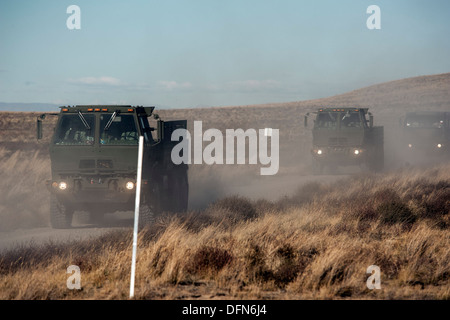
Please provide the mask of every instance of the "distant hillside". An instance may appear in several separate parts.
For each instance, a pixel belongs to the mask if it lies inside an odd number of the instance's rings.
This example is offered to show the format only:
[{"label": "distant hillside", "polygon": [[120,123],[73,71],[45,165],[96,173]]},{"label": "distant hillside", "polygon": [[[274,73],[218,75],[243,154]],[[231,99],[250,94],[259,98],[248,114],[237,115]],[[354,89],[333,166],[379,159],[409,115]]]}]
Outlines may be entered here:
[{"label": "distant hillside", "polygon": [[326,104],[359,105],[368,106],[373,108],[377,111],[388,111],[394,108],[416,109],[433,109],[450,110],[450,73],[435,75],[423,76],[388,82],[379,84],[356,90],[343,94],[319,100],[322,103]]},{"label": "distant hillside", "polygon": [[[263,128],[267,127],[280,129],[280,151],[285,154],[289,154],[293,161],[297,161],[299,156],[308,156],[311,140],[310,128],[304,128],[303,121],[305,113],[313,111],[320,107],[327,106],[350,106],[369,107],[375,118],[375,124],[385,126],[385,139],[388,144],[395,135],[395,130],[398,130],[398,119],[408,111],[429,110],[450,110],[450,73],[416,77],[383,83],[359,89],[343,94],[321,99],[271,104],[240,106],[202,108],[184,109],[157,109],[157,113],[165,120],[176,119],[187,119],[191,130],[193,121],[198,120],[203,121],[203,130],[210,128],[216,128],[222,130],[230,128]],[[35,142],[35,121],[37,113],[0,112],[0,142],[6,143],[23,141],[33,143]],[[49,119],[46,126],[51,127],[55,119]],[[51,135],[51,130],[47,136]]]},{"label": "distant hillside", "polygon": [[408,111],[431,110],[450,110],[450,73],[416,77],[388,82],[374,85],[331,97],[313,100],[269,104],[197,109],[161,110],[157,111],[162,117],[174,119],[188,118],[188,120],[202,120],[208,123],[212,127],[221,128],[225,125],[231,125],[231,127],[256,127],[267,126],[275,128],[283,128],[286,133],[303,126],[303,117],[306,112],[315,111],[318,107],[329,106],[350,106],[369,107],[374,114],[376,123],[390,126],[398,124],[398,118]]},{"label": "distant hillside", "polygon": [[[445,110],[450,110],[450,73],[429,75],[397,80],[373,85],[330,97],[311,100],[287,102],[283,103],[271,103],[255,105],[247,105],[220,107],[193,108],[192,110],[196,110],[200,112],[216,112],[224,108],[228,110],[231,108],[270,108],[275,107],[279,108],[288,107],[293,107],[304,108],[328,105],[353,106],[357,105],[370,107],[379,111],[392,108],[422,109],[425,108]],[[0,110],[19,112],[35,112],[56,110],[59,105],[51,103],[14,103],[0,102]],[[165,114],[172,114],[185,113],[187,109],[170,109],[165,106],[158,106],[163,109]]]},{"label": "distant hillside", "polygon": [[397,80],[378,84],[354,90],[346,93],[324,98],[311,100],[246,106],[249,107],[304,107],[320,105],[332,105],[353,106],[355,105],[368,106],[377,110],[393,107],[408,108],[417,108],[421,109],[426,106],[432,109],[437,109],[450,110],[450,73],[422,76]]}]

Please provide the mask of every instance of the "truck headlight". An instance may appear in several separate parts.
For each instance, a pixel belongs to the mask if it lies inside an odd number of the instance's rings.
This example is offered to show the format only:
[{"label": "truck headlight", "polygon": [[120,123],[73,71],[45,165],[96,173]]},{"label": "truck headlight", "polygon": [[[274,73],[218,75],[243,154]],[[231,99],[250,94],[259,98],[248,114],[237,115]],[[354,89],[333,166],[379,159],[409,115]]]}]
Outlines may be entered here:
[{"label": "truck headlight", "polygon": [[317,149],[317,154],[320,155],[324,152],[320,149],[318,151]]},{"label": "truck headlight", "polygon": [[437,148],[442,148],[442,144],[437,144]]},{"label": "truck headlight", "polygon": [[354,152],[355,155],[359,155],[360,153],[361,152],[357,149],[355,149]]},{"label": "truck headlight", "polygon": [[411,148],[412,148],[412,144],[408,144],[408,147]]},{"label": "truck headlight", "polygon": [[131,190],[134,188],[134,183],[130,181],[126,183],[126,189]]},{"label": "truck headlight", "polygon": [[65,182],[60,182],[58,186],[60,190],[66,190],[67,188],[67,183]]}]

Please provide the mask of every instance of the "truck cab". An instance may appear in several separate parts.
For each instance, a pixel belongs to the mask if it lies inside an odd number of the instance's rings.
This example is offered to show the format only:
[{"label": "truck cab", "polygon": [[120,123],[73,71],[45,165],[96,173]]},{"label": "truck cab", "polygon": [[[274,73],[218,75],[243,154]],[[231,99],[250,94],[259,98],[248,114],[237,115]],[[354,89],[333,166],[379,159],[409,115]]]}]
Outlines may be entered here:
[{"label": "truck cab", "polygon": [[[335,168],[341,166],[353,166],[351,165],[365,166],[374,171],[379,171],[383,169],[384,164],[383,127],[375,127],[373,124],[373,116],[368,112],[368,108],[319,108],[316,114],[312,131],[312,147],[311,152],[312,156],[314,173],[321,173],[325,167]],[[304,118],[306,127],[309,114]]]},{"label": "truck cab", "polygon": [[428,111],[426,112],[410,112],[405,115],[404,119],[401,120],[402,132],[402,146],[406,151],[408,158],[417,156],[436,157],[444,157],[450,155],[450,112],[438,112]]}]

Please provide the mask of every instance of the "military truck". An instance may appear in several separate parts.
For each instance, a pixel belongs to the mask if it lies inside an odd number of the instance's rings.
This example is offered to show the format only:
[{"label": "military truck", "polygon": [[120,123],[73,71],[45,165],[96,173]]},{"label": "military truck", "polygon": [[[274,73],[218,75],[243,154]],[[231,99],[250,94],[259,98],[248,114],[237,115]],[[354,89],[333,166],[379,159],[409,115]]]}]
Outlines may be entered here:
[{"label": "military truck", "polygon": [[441,112],[425,111],[423,112],[410,112],[401,120],[402,132],[402,141],[403,149],[406,150],[405,156],[409,159],[419,156],[424,156],[428,158],[435,158],[444,157],[450,155],[450,112]]},{"label": "military truck", "polygon": [[[119,105],[79,105],[75,106],[60,107],[60,112],[40,115],[37,120],[37,138],[41,140],[43,133],[43,120],[48,116],[58,116],[49,148],[52,178],[45,182],[50,194],[50,221],[53,228],[70,228],[74,211],[88,211],[93,221],[100,221],[105,213],[134,210],[137,172],[137,163],[139,136],[144,136],[141,203],[140,210],[140,224],[152,223],[155,213],[187,211],[188,199],[188,168],[186,164],[175,165],[171,160],[171,149],[178,141],[171,142],[171,133],[178,128],[186,128],[187,120],[163,121],[154,113],[154,107]],[[152,115],[156,120],[156,124],[152,128],[149,119]]]},{"label": "military truck", "polygon": [[[313,169],[315,174],[319,174],[323,173],[325,167],[329,167],[333,171],[340,166],[346,166],[359,165],[363,170],[367,169],[376,172],[383,170],[384,166],[384,128],[380,126],[373,126],[373,115],[368,112],[368,108],[321,108],[317,111],[312,132],[313,137],[311,153],[313,162]],[[305,126],[307,126],[309,113],[305,117]]]}]

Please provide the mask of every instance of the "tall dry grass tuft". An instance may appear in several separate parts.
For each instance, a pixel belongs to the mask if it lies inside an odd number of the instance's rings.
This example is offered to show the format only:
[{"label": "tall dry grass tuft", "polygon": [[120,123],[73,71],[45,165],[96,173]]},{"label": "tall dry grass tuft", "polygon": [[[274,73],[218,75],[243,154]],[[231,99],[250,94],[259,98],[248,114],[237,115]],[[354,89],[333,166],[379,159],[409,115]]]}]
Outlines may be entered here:
[{"label": "tall dry grass tuft", "polygon": [[48,226],[48,193],[45,189],[44,181],[50,177],[50,163],[47,157],[42,154],[40,150],[24,151],[14,151],[4,148],[0,148],[0,192],[2,200],[0,204],[0,231],[12,230],[19,227],[44,226]]}]

